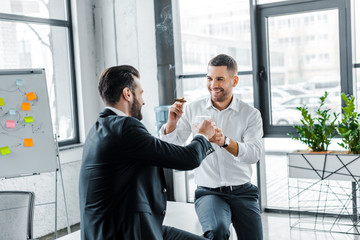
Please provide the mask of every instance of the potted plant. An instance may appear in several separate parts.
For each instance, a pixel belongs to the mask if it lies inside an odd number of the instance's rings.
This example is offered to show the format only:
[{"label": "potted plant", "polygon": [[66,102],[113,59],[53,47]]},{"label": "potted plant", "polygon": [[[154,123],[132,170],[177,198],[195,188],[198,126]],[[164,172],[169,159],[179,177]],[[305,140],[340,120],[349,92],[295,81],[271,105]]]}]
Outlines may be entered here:
[{"label": "potted plant", "polygon": [[342,152],[328,151],[328,147],[337,130],[342,139],[342,143],[338,144],[353,153],[360,153],[360,128],[359,124],[360,114],[355,111],[355,98],[342,94],[342,97],[346,104],[343,108],[343,116],[336,127],[335,123],[338,118],[339,113],[330,114],[329,109],[324,109],[324,105],[328,94],[326,91],[320,98],[320,104],[316,111],[314,117],[310,114],[306,105],[297,108],[301,113],[302,117],[301,122],[304,125],[295,125],[294,127],[297,131],[297,135],[288,134],[291,138],[299,141],[307,145],[310,151],[297,151],[292,153],[288,153],[289,167],[289,177],[298,178],[339,180],[358,181],[360,178],[360,159],[358,155],[348,154],[350,152]]},{"label": "potted plant", "polygon": [[[297,125],[293,127],[297,130],[297,135],[289,134],[291,138],[299,141],[307,145],[311,151],[297,151],[292,153],[288,153],[288,168],[289,178],[296,178],[289,182],[289,210],[294,210],[298,212],[294,217],[295,221],[291,222],[292,226],[309,226],[313,229],[326,229],[326,231],[337,231],[348,225],[354,228],[360,227],[358,219],[358,210],[356,206],[356,194],[360,180],[360,155],[348,153],[360,153],[360,128],[359,124],[360,114],[355,111],[355,98],[342,94],[342,98],[346,104],[343,108],[342,119],[338,121],[337,126],[335,124],[339,114],[336,113],[330,114],[329,109],[324,109],[324,104],[328,94],[326,91],[324,96],[320,97],[320,105],[313,117],[309,112],[306,106],[298,107],[302,115],[301,121],[302,125]],[[316,212],[330,212],[334,211],[334,205],[321,202],[324,197],[332,199],[338,207],[342,209],[334,222],[329,225],[314,222],[314,226],[309,225],[309,221],[305,218],[301,218],[301,211]],[[335,134],[335,129],[339,134],[343,142],[338,144],[349,151],[347,152],[340,152],[330,151],[326,152],[331,141]],[[340,194],[336,191],[334,191],[330,181],[324,182],[321,180],[339,180],[352,182],[351,189],[344,189]],[[313,206],[307,204],[309,197],[313,201],[319,201]],[[351,216],[352,225],[347,222]],[[316,181],[300,180],[298,179],[311,179]],[[349,196],[344,201],[343,196]],[[336,230],[332,228],[336,223]],[[303,221],[306,225],[301,225]]]},{"label": "potted plant", "polygon": [[343,92],[341,96],[346,105],[346,106],[342,107],[343,111],[341,121],[339,121],[336,130],[342,138],[342,143],[337,143],[345,149],[347,149],[351,153],[356,154],[360,154],[360,123],[359,125],[360,114],[355,111],[355,96],[348,96]]},{"label": "potted plant", "polygon": [[296,108],[301,111],[302,119],[300,120],[303,125],[295,125],[294,127],[297,131],[297,137],[289,133],[289,136],[293,139],[298,140],[303,143],[307,145],[312,152],[323,152],[327,151],[332,138],[335,136],[335,123],[339,114],[333,113],[334,118],[330,120],[332,115],[329,113],[330,109],[323,109],[328,94],[326,91],[324,95],[320,97],[320,105],[315,113],[317,115],[314,117],[310,114],[306,105]]}]

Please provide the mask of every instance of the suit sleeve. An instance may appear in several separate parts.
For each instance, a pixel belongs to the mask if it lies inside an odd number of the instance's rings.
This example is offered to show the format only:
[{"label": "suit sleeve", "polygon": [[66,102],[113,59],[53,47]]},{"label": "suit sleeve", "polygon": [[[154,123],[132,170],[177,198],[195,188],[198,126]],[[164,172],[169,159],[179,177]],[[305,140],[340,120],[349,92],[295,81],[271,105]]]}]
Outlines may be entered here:
[{"label": "suit sleeve", "polygon": [[148,132],[143,124],[136,119],[129,117],[124,124],[122,132],[122,138],[126,153],[137,161],[160,167],[182,170],[190,170],[198,167],[206,156],[214,151],[214,150],[209,141],[208,141],[202,136],[197,136],[185,147],[172,144],[163,141],[153,136]]}]

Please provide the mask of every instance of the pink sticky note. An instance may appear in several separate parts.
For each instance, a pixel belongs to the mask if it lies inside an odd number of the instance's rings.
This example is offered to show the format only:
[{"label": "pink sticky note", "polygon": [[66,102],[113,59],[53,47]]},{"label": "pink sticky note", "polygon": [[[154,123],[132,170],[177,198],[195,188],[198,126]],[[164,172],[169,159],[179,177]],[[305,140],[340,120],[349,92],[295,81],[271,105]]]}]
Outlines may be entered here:
[{"label": "pink sticky note", "polygon": [[15,128],[15,120],[6,120],[6,128]]}]

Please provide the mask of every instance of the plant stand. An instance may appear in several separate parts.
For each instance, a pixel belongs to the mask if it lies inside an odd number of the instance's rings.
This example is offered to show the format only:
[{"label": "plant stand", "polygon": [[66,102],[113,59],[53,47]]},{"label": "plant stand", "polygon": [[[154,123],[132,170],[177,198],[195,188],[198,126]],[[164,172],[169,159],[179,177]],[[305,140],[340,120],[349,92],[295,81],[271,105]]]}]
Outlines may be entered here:
[{"label": "plant stand", "polygon": [[360,235],[360,227],[359,216],[360,210],[358,206],[359,200],[358,189],[359,191],[360,169],[360,155],[346,154],[341,152],[321,154],[317,154],[304,152],[296,152],[292,153],[288,153],[288,159],[289,181],[288,187],[289,199],[289,211],[290,227],[295,228],[322,231],[335,232]]}]

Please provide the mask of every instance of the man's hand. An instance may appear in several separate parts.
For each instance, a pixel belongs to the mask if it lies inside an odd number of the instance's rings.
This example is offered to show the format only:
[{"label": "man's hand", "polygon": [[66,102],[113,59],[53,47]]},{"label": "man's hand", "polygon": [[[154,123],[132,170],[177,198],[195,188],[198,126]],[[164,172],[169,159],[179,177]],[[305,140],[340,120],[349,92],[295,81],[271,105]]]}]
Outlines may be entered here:
[{"label": "man's hand", "polygon": [[170,107],[168,115],[168,119],[165,131],[165,134],[168,134],[175,130],[177,122],[179,120],[183,113],[183,108],[184,102],[176,102]]},{"label": "man's hand", "polygon": [[225,135],[223,134],[221,129],[217,128],[216,129],[214,136],[210,139],[208,140],[211,142],[216,144],[221,147],[222,146],[225,144]]},{"label": "man's hand", "polygon": [[[220,128],[216,128],[215,133],[212,138],[209,139],[209,141],[216,144],[221,147],[225,145],[225,136]],[[239,149],[238,148],[238,144],[234,141],[229,138],[230,142],[230,143],[225,149],[234,156],[238,156],[239,152],[238,154]]]},{"label": "man's hand", "polygon": [[201,124],[197,133],[203,134],[204,135],[209,139],[210,139],[214,136],[216,129],[216,124],[211,120],[204,120],[202,124]]}]

